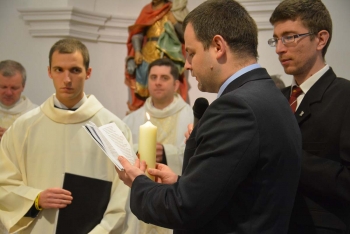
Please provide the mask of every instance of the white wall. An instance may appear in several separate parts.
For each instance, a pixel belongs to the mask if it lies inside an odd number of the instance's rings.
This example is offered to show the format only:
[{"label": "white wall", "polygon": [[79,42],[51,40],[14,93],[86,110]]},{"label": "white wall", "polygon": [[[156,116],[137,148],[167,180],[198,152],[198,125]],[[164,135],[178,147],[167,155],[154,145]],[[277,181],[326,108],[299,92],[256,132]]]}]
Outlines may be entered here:
[{"label": "white wall", "polygon": [[[0,0],[0,60],[11,59],[18,61],[27,69],[28,81],[24,93],[32,99],[35,103],[39,104],[46,100],[54,91],[51,81],[47,74],[49,48],[60,38],[56,37],[32,37],[29,33],[28,28],[17,9],[24,7],[55,7],[74,6],[86,10],[115,15],[122,15],[136,17],[143,6],[151,0]],[[86,83],[86,93],[96,95],[103,105],[122,118],[127,110],[127,89],[124,83],[124,61],[126,53],[126,44],[121,44],[101,42],[83,41],[89,49],[91,58],[92,76]],[[334,27],[332,42],[326,57],[327,61],[334,69],[339,76],[349,78],[349,65],[350,49],[348,45],[349,32],[348,28],[350,4],[350,0],[323,0],[332,15]],[[268,70],[270,74],[280,74],[287,85],[291,82],[291,77],[284,74],[283,70],[277,59],[274,49],[267,45],[267,40],[273,35],[272,30],[259,31],[259,63]],[[206,96],[210,102],[216,98],[215,94],[200,93],[197,89],[197,82],[189,76],[190,89],[189,94],[191,105],[198,96]],[[190,0],[187,7],[191,10],[204,0]]]}]

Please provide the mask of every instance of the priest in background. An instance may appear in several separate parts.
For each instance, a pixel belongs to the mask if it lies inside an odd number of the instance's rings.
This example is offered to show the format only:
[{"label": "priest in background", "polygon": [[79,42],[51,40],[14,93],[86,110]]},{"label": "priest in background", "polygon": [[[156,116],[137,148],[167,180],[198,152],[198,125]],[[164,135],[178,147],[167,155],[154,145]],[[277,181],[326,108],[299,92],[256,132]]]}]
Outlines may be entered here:
[{"label": "priest in background", "polygon": [[37,105],[32,103],[29,98],[21,94],[24,90],[26,81],[26,71],[24,67],[18,62],[11,60],[5,60],[0,62],[0,140],[5,132],[16,119],[23,114],[30,110],[34,109]]},{"label": "priest in background", "polygon": [[[193,113],[192,109],[181,97],[177,92],[179,85],[179,71],[175,64],[170,59],[164,58],[153,61],[149,66],[147,75],[148,79],[148,88],[150,96],[142,107],[126,116],[123,120],[130,128],[132,133],[133,142],[135,142],[134,147],[135,153],[138,149],[139,127],[147,121],[146,113],[150,114],[150,120],[157,128],[156,161],[167,165],[178,174],[181,175],[185,145],[185,138],[184,134],[187,130],[187,125],[193,122]],[[132,229],[132,233],[145,234],[151,233],[153,234],[172,233],[172,230],[149,224],[140,221],[136,221],[137,224],[130,224],[130,218],[128,218],[128,230]],[[131,218],[138,219],[130,212]]]}]

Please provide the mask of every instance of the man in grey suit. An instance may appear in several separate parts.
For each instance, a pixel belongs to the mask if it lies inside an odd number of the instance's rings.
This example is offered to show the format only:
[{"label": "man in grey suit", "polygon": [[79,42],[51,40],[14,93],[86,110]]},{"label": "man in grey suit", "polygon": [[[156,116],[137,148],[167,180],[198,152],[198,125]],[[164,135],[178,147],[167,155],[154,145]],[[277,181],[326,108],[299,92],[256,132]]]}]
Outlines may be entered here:
[{"label": "man in grey suit", "polygon": [[300,181],[290,223],[289,233],[302,234],[321,234],[350,233],[350,100],[350,82],[342,78],[338,78],[330,66],[326,64],[325,57],[332,35],[332,21],[329,12],[320,0],[285,0],[275,9],[270,19],[274,27],[273,38],[269,39],[269,44],[276,47],[276,52],[284,69],[287,74],[293,75],[292,85],[282,90],[287,99],[293,99],[293,90],[300,89],[300,94],[295,100],[295,115],[302,133],[302,145],[303,151],[301,163],[301,174]]},{"label": "man in grey suit", "polygon": [[121,158],[125,171],[118,171],[119,176],[131,189],[131,210],[137,217],[145,222],[174,229],[174,233],[257,234],[286,233],[297,187],[300,172],[301,140],[300,131],[287,101],[271,79],[267,72],[257,64],[257,28],[253,19],[240,4],[232,0],[208,0],[189,13],[184,22],[185,47],[188,54],[185,66],[198,81],[198,88],[205,92],[218,93],[218,98],[208,107],[195,127],[186,143],[182,176],[176,176],[166,165],[158,164],[156,169],[148,169],[149,173],[158,177],[156,184],[144,175],[145,164],[138,162],[133,166]]}]

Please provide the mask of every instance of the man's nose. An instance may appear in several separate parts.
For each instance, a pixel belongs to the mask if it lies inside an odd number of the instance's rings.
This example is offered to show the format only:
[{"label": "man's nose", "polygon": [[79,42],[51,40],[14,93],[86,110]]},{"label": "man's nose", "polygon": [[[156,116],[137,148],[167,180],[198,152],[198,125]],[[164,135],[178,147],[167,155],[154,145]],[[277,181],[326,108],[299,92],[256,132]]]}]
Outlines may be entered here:
[{"label": "man's nose", "polygon": [[189,59],[186,59],[185,64],[185,66],[184,66],[186,70],[191,70],[191,65],[188,60]]},{"label": "man's nose", "polygon": [[13,93],[12,89],[8,88],[7,90],[6,88],[5,94],[9,96],[13,94]]},{"label": "man's nose", "polygon": [[70,73],[71,72],[67,71],[65,72],[64,73],[64,83],[66,84],[71,82]]},{"label": "man's nose", "polygon": [[277,40],[276,45],[276,52],[277,54],[282,53],[286,51],[286,47],[282,42],[282,40]]},{"label": "man's nose", "polygon": [[161,77],[157,77],[155,80],[155,84],[158,85],[162,84],[162,82]]}]

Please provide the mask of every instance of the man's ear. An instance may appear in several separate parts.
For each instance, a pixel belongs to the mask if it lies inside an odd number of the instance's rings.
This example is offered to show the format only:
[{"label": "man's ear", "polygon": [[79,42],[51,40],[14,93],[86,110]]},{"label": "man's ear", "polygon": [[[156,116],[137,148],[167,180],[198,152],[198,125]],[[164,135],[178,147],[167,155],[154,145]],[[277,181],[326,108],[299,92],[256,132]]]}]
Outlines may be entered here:
[{"label": "man's ear", "polygon": [[318,39],[317,49],[320,50],[322,50],[326,45],[328,41],[330,36],[328,31],[324,30],[321,30],[316,36]]},{"label": "man's ear", "polygon": [[48,76],[52,79],[50,66],[48,66]]},{"label": "man's ear", "polygon": [[214,50],[216,54],[216,58],[218,59],[225,55],[226,54],[227,46],[226,42],[221,35],[215,35],[213,38],[212,43],[213,48],[214,46]]},{"label": "man's ear", "polygon": [[174,85],[174,91],[177,92],[179,88],[180,84],[180,81],[179,80],[175,80]]},{"label": "man's ear", "polygon": [[89,67],[86,72],[86,80],[90,78],[92,70],[92,69],[93,68]]}]

